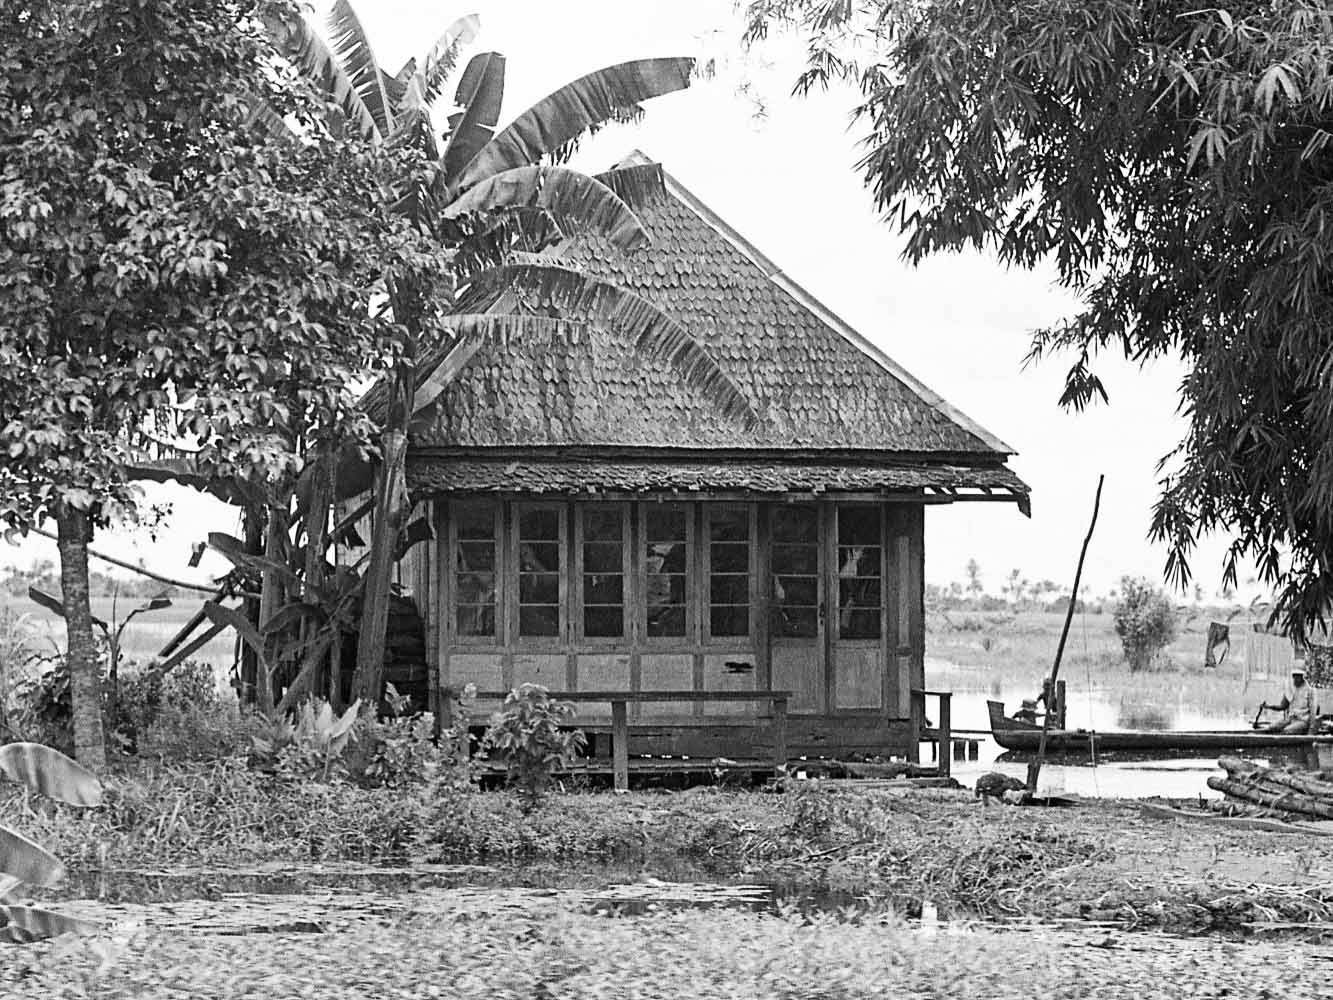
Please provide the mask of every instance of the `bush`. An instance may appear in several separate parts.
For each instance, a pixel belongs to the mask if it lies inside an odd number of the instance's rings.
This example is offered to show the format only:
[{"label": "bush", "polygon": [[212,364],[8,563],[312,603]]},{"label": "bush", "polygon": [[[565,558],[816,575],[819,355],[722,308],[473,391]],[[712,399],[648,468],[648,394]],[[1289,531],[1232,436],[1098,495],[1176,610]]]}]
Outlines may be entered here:
[{"label": "bush", "polygon": [[547,688],[534,684],[523,684],[508,695],[501,709],[493,715],[484,742],[484,747],[496,749],[508,765],[510,782],[518,786],[530,807],[534,807],[551,784],[555,773],[566,768],[585,741],[582,731],[563,731],[560,725],[576,713],[572,703],[551,700]]},{"label": "bush", "polygon": [[1150,669],[1156,657],[1176,638],[1177,614],[1174,605],[1164,593],[1146,580],[1123,577],[1121,583],[1121,595],[1113,610],[1114,626],[1123,648],[1125,659],[1133,672]]}]

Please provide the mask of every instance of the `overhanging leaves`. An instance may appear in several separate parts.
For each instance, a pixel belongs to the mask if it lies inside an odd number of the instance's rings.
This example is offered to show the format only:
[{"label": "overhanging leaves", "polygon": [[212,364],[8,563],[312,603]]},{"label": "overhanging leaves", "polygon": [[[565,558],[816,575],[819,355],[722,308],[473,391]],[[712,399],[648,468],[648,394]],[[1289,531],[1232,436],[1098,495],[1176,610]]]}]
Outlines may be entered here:
[{"label": "overhanging leaves", "polygon": [[521,207],[543,208],[566,234],[587,230],[596,232],[623,251],[631,252],[647,246],[650,239],[640,220],[626,203],[607,185],[582,173],[562,167],[548,167],[532,165],[503,171],[483,180],[446,207],[442,214],[444,219],[454,219],[472,213],[486,213]]},{"label": "overhanging leaves", "polygon": [[[675,368],[686,383],[699,391],[726,417],[740,420],[751,428],[758,418],[749,399],[715,361],[704,346],[681,325],[650,302],[618,286],[591,278],[575,270],[547,264],[516,264],[495,268],[478,274],[459,302],[467,308],[489,307],[513,298],[526,311],[580,323],[594,324],[625,338],[642,355],[663,359]],[[483,315],[472,329],[481,329],[484,323],[506,320],[504,334],[522,336],[525,315],[509,317]]]},{"label": "overhanging leaves", "polygon": [[448,142],[441,161],[442,174],[447,184],[453,185],[459,173],[492,137],[501,111],[504,89],[506,61],[501,53],[487,52],[473,57],[464,71],[455,93],[455,104],[464,110],[449,117],[449,131]]},{"label": "overhanging leaves", "polygon": [[661,58],[627,62],[593,72],[570,83],[544,98],[519,116],[481,149],[463,169],[456,186],[463,190],[500,171],[534,163],[595,126],[615,118],[648,99],[689,87],[694,61],[688,58]]}]

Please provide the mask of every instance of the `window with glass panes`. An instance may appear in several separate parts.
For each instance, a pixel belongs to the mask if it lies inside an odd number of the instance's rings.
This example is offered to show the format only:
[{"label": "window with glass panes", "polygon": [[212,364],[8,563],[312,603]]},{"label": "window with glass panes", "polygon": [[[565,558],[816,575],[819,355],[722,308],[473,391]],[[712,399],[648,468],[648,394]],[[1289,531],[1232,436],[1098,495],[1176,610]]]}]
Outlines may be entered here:
[{"label": "window with glass panes", "polygon": [[613,638],[625,635],[625,566],[627,553],[624,508],[618,505],[589,505],[581,508],[582,606],[582,635],[588,638]]},{"label": "window with glass panes", "polygon": [[516,513],[518,569],[518,633],[520,637],[559,637],[562,633],[560,581],[562,551],[562,509],[557,507],[519,507]]},{"label": "window with glass panes", "polygon": [[689,563],[688,556],[689,526],[687,508],[651,505],[643,509],[643,553],[645,613],[644,630],[648,639],[686,636],[688,623],[687,604]]},{"label": "window with glass panes", "polygon": [[815,506],[777,506],[772,510],[771,531],[771,567],[773,583],[772,628],[775,637],[806,638],[817,636],[819,626],[819,550],[818,511]]},{"label": "window with glass panes", "polygon": [[709,593],[708,602],[708,632],[711,637],[740,637],[750,635],[749,603],[750,561],[750,522],[748,509],[741,507],[706,507]]},{"label": "window with glass panes", "polygon": [[494,638],[497,634],[497,509],[495,504],[456,504],[452,507],[454,543],[453,589],[455,613],[454,626],[457,635],[466,638]]},{"label": "window with glass panes", "polygon": [[845,639],[878,639],[881,633],[882,565],[881,519],[880,510],[870,507],[839,507],[837,513],[838,603],[838,637]]}]

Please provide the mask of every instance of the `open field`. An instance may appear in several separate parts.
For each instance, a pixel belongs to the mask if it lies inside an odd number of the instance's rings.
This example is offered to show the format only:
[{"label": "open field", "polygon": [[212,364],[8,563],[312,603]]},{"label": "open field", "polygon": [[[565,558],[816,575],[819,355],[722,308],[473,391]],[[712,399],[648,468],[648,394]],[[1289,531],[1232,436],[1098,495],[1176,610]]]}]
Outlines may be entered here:
[{"label": "open field", "polygon": [[[122,632],[122,662],[146,663],[155,658],[161,649],[196,612],[203,601],[200,597],[188,596],[174,599],[173,607],[137,615]],[[0,622],[7,613],[11,618],[10,629],[16,628],[26,635],[29,645],[39,653],[50,654],[63,649],[66,644],[63,619],[25,599],[0,595]],[[196,653],[193,658],[213,665],[220,679],[225,679],[233,661],[234,637],[229,633],[223,633]],[[101,597],[92,599],[92,613],[114,628],[141,602],[134,598],[115,599]]]},{"label": "open field", "polygon": [[[1278,699],[1286,678],[1246,685],[1239,641],[1219,668],[1203,667],[1208,615],[1182,620],[1177,636],[1154,671],[1130,672],[1109,614],[1075,614],[1061,665],[1060,676],[1068,682],[1071,700],[1096,699],[1123,707],[1125,717],[1113,721],[1126,729],[1152,720],[1154,713],[1167,716],[1184,714],[1242,724],[1253,718],[1259,701]],[[946,616],[931,613],[927,619],[928,685],[987,693],[1023,691],[1026,698],[1036,693],[1053,664],[1064,616],[1039,612],[1018,613],[950,612]]]}]

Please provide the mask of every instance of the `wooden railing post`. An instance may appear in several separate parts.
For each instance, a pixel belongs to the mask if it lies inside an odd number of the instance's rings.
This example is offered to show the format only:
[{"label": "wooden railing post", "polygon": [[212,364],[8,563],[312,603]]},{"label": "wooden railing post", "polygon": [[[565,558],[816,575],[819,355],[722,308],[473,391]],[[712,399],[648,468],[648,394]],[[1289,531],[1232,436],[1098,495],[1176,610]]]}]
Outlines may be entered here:
[{"label": "wooden railing post", "polygon": [[951,692],[942,692],[938,695],[939,701],[938,748],[938,769],[941,777],[949,777],[951,772],[952,750],[951,727]]},{"label": "wooden railing post", "polygon": [[912,763],[919,763],[919,745],[921,738],[925,714],[925,696],[923,692],[913,689],[910,694],[910,705],[909,710],[911,730],[908,749],[908,760]]},{"label": "wooden railing post", "polygon": [[617,791],[628,791],[628,724],[627,701],[623,699],[614,699],[612,703],[612,731],[614,787]]},{"label": "wooden railing post", "polygon": [[772,698],[772,707],[775,772],[779,772],[787,764],[787,716],[788,700],[785,696]]}]

